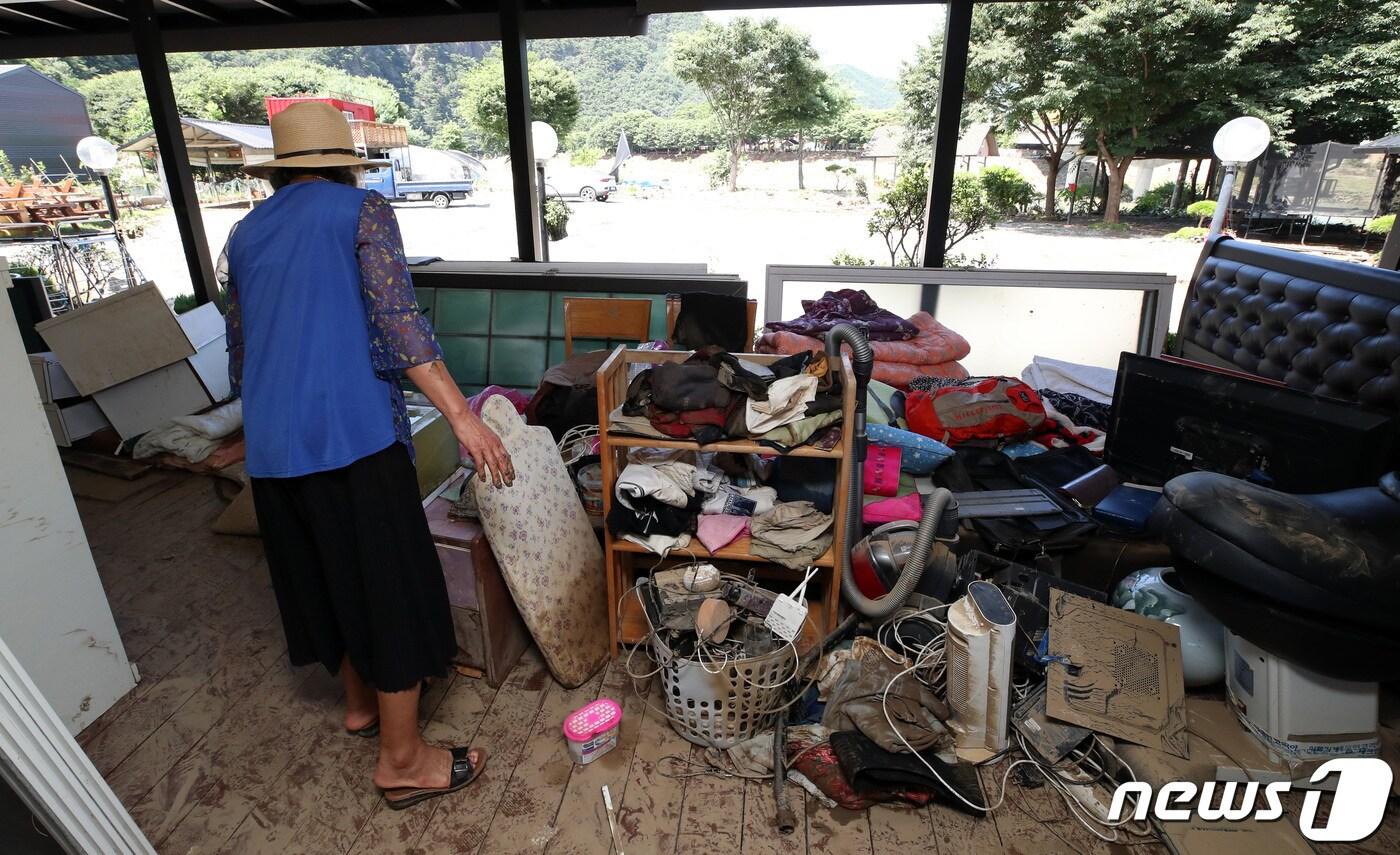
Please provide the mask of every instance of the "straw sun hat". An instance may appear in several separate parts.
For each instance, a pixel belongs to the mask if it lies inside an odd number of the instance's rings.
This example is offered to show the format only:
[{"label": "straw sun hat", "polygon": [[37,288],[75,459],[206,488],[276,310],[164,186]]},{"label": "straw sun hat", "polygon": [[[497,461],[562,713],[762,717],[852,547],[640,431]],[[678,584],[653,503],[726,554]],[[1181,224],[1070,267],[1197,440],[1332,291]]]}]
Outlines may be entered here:
[{"label": "straw sun hat", "polygon": [[274,159],[245,166],[245,172],[258,177],[265,177],[274,170],[296,168],[348,167],[375,167],[389,165],[388,161],[372,161],[359,156],[355,148],[349,123],[341,112],[329,103],[308,101],[294,104],[273,116],[270,123],[274,149]]}]

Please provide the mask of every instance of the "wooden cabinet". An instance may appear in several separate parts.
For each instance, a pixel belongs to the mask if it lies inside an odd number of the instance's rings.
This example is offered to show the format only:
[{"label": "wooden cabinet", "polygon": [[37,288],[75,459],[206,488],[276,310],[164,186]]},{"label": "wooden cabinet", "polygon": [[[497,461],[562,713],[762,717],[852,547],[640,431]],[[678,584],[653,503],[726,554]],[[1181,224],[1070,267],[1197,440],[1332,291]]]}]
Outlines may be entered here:
[{"label": "wooden cabinet", "polygon": [[[741,439],[703,445],[687,440],[670,440],[610,433],[608,416],[625,401],[629,366],[684,361],[692,355],[689,351],[638,351],[619,346],[600,368],[597,375],[600,422],[600,443],[605,517],[615,500],[615,484],[629,448],[675,448],[702,451],[772,454],[779,453],[754,441]],[[840,365],[832,368],[841,372],[843,431],[840,443],[831,451],[805,446],[792,450],[789,455],[834,460],[833,546],[813,563],[823,569],[808,587],[809,621],[814,624],[818,639],[825,636],[837,624],[840,599],[839,556],[848,548],[844,520],[851,457],[855,383],[849,359],[843,355]],[[612,650],[616,656],[620,644],[636,644],[645,638],[649,629],[636,596],[618,602],[635,584],[639,574],[657,563],[656,557],[640,545],[613,536],[605,527],[605,552],[610,608],[609,615]],[[739,562],[776,590],[789,590],[800,581],[804,573],[777,565],[751,553],[747,536],[712,554],[695,540],[681,553],[673,553],[672,562],[707,560]],[[783,356],[745,353],[742,358],[764,364],[778,361]]]},{"label": "wooden cabinet", "polygon": [[484,532],[476,520],[449,518],[452,501],[435,496],[425,504],[425,511],[444,572],[458,645],[458,654],[454,663],[482,670],[489,685],[499,687],[529,643],[530,637],[503,579]]}]

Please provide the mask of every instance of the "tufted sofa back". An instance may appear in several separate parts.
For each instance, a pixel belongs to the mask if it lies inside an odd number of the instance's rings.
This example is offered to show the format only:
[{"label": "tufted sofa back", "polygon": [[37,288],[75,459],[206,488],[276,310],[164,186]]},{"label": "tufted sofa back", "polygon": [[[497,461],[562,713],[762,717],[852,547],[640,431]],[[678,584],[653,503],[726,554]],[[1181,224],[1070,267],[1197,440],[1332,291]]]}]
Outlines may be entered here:
[{"label": "tufted sofa back", "polygon": [[1306,255],[1287,250],[1218,237],[1207,244],[1186,298],[1180,322],[1177,350],[1180,357],[1237,369],[1316,394],[1359,403],[1387,412],[1400,414],[1400,273]]}]

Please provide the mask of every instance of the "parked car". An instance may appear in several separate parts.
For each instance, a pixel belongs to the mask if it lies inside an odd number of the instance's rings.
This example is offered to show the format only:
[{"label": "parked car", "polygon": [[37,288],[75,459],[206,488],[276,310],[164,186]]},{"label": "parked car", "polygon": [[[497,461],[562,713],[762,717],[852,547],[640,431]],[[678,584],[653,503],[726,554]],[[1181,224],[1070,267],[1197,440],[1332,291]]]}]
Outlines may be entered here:
[{"label": "parked car", "polygon": [[605,201],[613,194],[617,192],[617,182],[611,174],[580,168],[562,168],[556,169],[551,167],[546,172],[546,188],[548,195],[558,196],[562,198],[575,198],[585,201]]}]

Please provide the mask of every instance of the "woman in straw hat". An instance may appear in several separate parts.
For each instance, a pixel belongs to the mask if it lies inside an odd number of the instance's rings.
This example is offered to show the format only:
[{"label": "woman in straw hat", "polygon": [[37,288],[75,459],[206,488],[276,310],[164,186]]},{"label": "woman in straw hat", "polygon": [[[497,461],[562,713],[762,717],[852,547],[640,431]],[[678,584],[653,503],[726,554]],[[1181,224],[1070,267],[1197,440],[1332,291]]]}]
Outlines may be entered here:
[{"label": "woman in straw hat", "polygon": [[442,412],[482,475],[500,488],[513,482],[511,459],[495,434],[474,415],[446,369],[429,323],[418,311],[394,211],[380,194],[356,187],[360,169],[378,164],[357,156],[346,118],[330,104],[303,101],[272,117],[275,159],[247,167],[250,173],[270,180],[276,193],[245,217],[230,236],[218,269],[226,291],[231,381],[243,396],[247,459],[259,525],[293,665],[320,663],[343,678],[347,703],[345,729],[355,735],[380,738],[374,780],[391,807],[400,808],[464,787],[478,775],[486,759],[481,749],[430,747],[416,727],[420,688],[426,678],[446,674],[456,645],[444,578],[420,502],[412,455],[411,433],[399,381],[406,375]]}]

